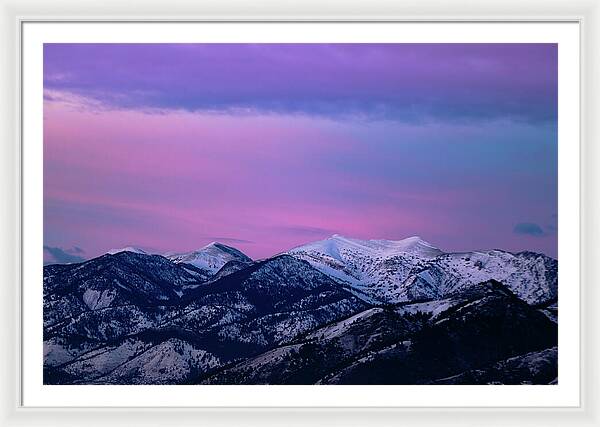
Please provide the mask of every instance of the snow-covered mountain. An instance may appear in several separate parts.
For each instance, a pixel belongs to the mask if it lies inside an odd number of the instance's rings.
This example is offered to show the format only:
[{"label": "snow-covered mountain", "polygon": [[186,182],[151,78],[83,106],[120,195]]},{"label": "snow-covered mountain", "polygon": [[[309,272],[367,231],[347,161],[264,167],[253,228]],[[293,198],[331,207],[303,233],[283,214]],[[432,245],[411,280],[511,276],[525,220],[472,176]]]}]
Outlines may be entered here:
[{"label": "snow-covered mountain", "polygon": [[327,239],[311,243],[291,249],[288,254],[307,261],[317,269],[351,286],[362,297],[372,302],[379,301],[399,301],[403,300],[399,293],[399,285],[408,277],[415,267],[422,265],[428,260],[444,253],[418,237],[413,237],[399,241],[383,240],[361,240],[334,235]]},{"label": "snow-covered mountain", "polygon": [[185,253],[175,254],[165,254],[166,257],[176,263],[183,263],[190,264],[213,274],[220,270],[225,264],[231,261],[249,262],[253,261],[249,257],[237,249],[217,242],[213,242],[197,250]]},{"label": "snow-covered mountain", "polygon": [[[515,384],[529,382],[548,383],[556,378],[556,354],[537,357],[530,353],[550,348],[556,343],[556,325],[540,312],[519,299],[499,282],[491,281],[454,294],[432,312],[421,310],[421,302],[398,307],[375,307],[325,325],[273,349],[231,365],[207,377],[203,384],[424,384],[462,374],[461,381],[468,384],[485,384],[488,377],[473,378],[470,374],[474,368],[487,368],[491,364],[517,356],[522,372],[502,371],[495,368],[494,381]],[[543,369],[536,368],[540,360],[548,366]]]},{"label": "snow-covered mountain", "polygon": [[404,282],[405,295],[423,294],[427,295],[427,290],[432,289],[431,297],[436,297],[444,296],[456,291],[469,288],[476,284],[493,279],[502,283],[523,300],[534,305],[546,305],[557,300],[558,284],[557,276],[558,270],[558,264],[556,260],[541,254],[526,252],[512,253],[499,250],[493,250],[482,252],[452,253],[442,255],[425,263],[425,267],[420,271],[414,271]]},{"label": "snow-covered mountain", "polygon": [[198,276],[195,272],[174,263],[161,256],[155,255],[145,255],[127,251],[117,253],[113,255],[107,254],[79,264],[45,266],[43,287],[44,305],[44,326],[49,330],[79,316],[91,316],[94,312],[112,307],[138,306],[145,307],[178,302],[186,288],[199,286]]},{"label": "snow-covered mountain", "polygon": [[288,254],[307,261],[317,269],[350,286],[357,295],[370,302],[394,303],[442,297],[458,290],[489,280],[498,280],[530,304],[541,304],[555,300],[557,295],[557,261],[544,255],[527,252],[515,254],[499,250],[459,253],[446,253],[416,236],[397,241],[385,240],[361,240],[334,235],[330,238],[291,249]]},{"label": "snow-covered mountain", "polygon": [[216,242],[191,253],[175,255],[151,255],[135,248],[124,248],[81,263],[44,265],[44,384],[385,384],[461,383],[478,384],[490,382],[547,384],[556,382],[558,304],[556,296],[557,260],[532,252],[512,253],[501,251],[446,253],[417,237],[397,241],[351,239],[337,235],[255,262],[236,249]]},{"label": "snow-covered mountain", "polygon": [[177,264],[161,256],[121,252],[114,255],[106,255],[74,266],[52,265],[44,268],[44,359],[46,383],[133,384],[174,384],[188,381],[233,360],[280,345],[301,334],[367,308],[366,304],[343,289],[333,280],[304,262],[288,255],[282,255],[248,265],[199,286],[185,288],[186,284],[193,283],[197,279],[186,270],[187,264]]}]

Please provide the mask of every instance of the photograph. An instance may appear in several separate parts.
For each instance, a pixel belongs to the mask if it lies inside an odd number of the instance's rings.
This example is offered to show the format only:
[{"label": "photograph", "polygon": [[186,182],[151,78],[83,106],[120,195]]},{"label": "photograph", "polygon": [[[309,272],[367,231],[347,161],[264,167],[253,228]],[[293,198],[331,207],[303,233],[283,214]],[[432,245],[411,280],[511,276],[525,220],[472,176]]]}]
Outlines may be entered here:
[{"label": "photograph", "polygon": [[[315,385],[413,385],[538,385],[558,389],[558,43],[475,43],[461,43],[43,43],[43,175],[43,339],[43,354],[37,354],[45,385]],[[561,298],[565,323],[568,312]]]}]

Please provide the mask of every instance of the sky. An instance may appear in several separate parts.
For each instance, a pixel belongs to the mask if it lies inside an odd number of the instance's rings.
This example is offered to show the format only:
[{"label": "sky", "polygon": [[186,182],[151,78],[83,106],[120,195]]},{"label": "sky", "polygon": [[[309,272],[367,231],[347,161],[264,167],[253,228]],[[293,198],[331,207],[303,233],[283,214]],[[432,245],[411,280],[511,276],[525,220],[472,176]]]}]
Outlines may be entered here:
[{"label": "sky", "polygon": [[335,234],[364,239],[400,239],[416,235],[446,251],[501,249],[512,251],[530,250],[557,257],[557,46],[553,44],[45,44],[44,49],[44,249],[45,262],[72,262],[95,257],[113,248],[136,246],[156,253],[193,251],[215,240],[237,248],[254,258],[262,258]]}]

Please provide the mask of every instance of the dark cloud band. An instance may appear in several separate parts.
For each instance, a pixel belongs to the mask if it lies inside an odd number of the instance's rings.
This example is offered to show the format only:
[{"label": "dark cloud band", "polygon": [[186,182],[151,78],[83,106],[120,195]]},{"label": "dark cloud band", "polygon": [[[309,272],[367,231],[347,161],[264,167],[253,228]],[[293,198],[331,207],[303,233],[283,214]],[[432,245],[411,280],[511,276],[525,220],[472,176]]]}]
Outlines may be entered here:
[{"label": "dark cloud band", "polygon": [[[257,113],[303,114],[339,118],[385,119],[412,122],[449,120],[462,121],[505,119],[532,122],[555,121],[557,116],[557,46],[553,44],[230,44],[46,44],[44,50],[44,85],[46,90],[63,91],[89,99],[93,108],[111,108],[204,111],[232,114]],[[47,95],[49,102],[57,97]]]}]

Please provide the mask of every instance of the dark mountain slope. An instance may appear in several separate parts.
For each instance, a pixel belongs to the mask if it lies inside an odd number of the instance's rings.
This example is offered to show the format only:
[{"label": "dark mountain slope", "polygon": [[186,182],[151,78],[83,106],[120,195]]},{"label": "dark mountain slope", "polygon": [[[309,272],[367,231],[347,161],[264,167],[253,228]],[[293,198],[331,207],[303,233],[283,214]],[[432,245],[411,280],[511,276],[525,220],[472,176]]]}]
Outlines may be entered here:
[{"label": "dark mountain slope", "polygon": [[[72,315],[68,320],[46,327],[46,380],[52,383],[94,382],[99,383],[173,383],[184,382],[233,359],[255,354],[292,339],[298,335],[366,308],[365,304],[344,290],[335,282],[306,263],[289,256],[275,257],[246,267],[215,281],[190,289],[180,297],[175,292],[164,300],[167,305],[155,305],[159,300],[143,297],[147,295],[121,277],[115,279],[116,272],[130,271],[136,279],[130,258],[146,260],[153,266],[165,258],[123,253],[104,258],[100,262],[68,269],[55,267],[63,276],[49,275],[48,292],[60,290],[61,298],[82,302],[86,290],[113,290],[114,280],[123,280],[123,296],[119,295],[121,305],[112,305],[116,298],[112,299],[107,307],[93,309],[82,307],[83,311]],[[154,284],[159,295],[169,295],[168,282],[159,281],[163,276],[149,274],[142,276],[145,280],[143,290]],[[188,277],[181,266],[165,260],[168,265],[166,273],[178,280]],[[48,318],[60,317],[52,303],[45,306]],[[179,368],[165,371],[159,360],[176,364]],[[96,271],[91,281],[85,273],[90,267]],[[160,367],[150,368],[149,354]]]},{"label": "dark mountain slope", "polygon": [[518,298],[504,286],[493,280],[476,286],[453,296],[454,304],[430,320],[426,326],[409,339],[395,344],[377,352],[366,354],[347,367],[324,378],[321,382],[331,384],[420,384],[457,374],[467,370],[486,366],[493,362],[528,352],[541,350],[557,345],[557,326],[544,315]]}]

